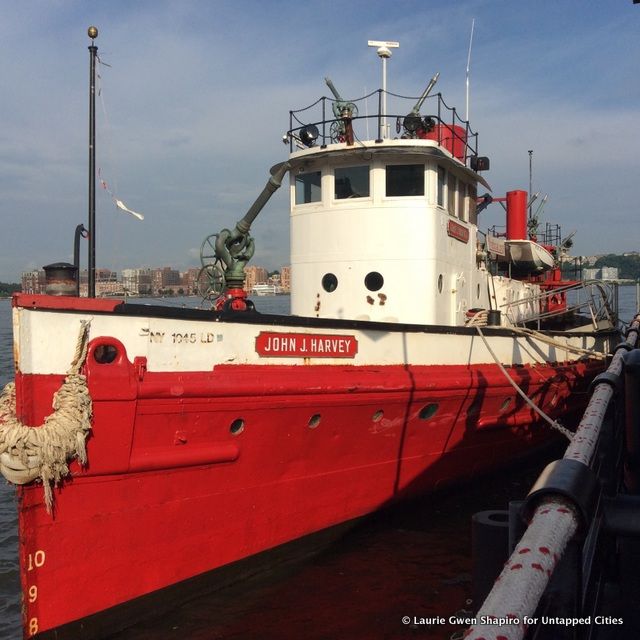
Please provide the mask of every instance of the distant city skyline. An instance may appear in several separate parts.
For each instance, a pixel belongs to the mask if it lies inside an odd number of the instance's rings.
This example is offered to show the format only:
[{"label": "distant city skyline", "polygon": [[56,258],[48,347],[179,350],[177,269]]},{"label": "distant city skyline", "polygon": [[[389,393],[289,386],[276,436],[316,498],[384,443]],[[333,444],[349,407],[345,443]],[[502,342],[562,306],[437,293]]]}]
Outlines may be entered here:
[{"label": "distant city skyline", "polygon": [[[198,277],[201,271],[201,267],[193,267],[180,271],[169,266],[160,267],[126,268],[119,271],[103,268],[96,268],[96,295],[128,294],[133,295],[158,295],[167,294],[192,295],[200,293],[198,283]],[[284,265],[279,268],[270,270],[258,265],[245,266],[245,290],[249,292],[257,285],[271,284],[286,292],[290,292],[290,265]],[[22,272],[20,282],[22,291],[26,293],[46,293],[45,269],[36,269]],[[87,296],[88,270],[80,269],[80,296]]]}]

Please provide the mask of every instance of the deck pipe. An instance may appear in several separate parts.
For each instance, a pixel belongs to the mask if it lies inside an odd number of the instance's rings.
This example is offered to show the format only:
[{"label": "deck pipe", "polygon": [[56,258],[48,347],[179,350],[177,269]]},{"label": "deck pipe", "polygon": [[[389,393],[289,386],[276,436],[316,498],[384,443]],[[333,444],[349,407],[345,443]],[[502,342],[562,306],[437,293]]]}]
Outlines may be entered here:
[{"label": "deck pipe", "polygon": [[273,167],[271,176],[267,182],[263,190],[244,216],[237,224],[236,228],[239,233],[244,234],[248,233],[252,223],[276,190],[280,188],[284,176],[291,167],[290,162],[283,162]]},{"label": "deck pipe", "polygon": [[233,231],[224,228],[217,236],[215,243],[215,250],[216,258],[221,260],[226,267],[225,278],[227,289],[242,289],[244,282],[244,267],[254,252],[254,242],[249,233],[252,223],[276,190],[280,188],[284,176],[291,167],[290,163],[284,162],[273,167],[270,178],[261,192],[242,219],[237,222]]}]

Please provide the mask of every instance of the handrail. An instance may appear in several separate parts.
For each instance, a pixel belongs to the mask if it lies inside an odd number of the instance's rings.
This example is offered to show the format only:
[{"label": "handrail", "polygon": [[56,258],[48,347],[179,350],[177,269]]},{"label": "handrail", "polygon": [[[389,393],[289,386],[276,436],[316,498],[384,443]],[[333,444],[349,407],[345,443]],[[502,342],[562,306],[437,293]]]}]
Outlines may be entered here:
[{"label": "handrail", "polygon": [[[597,280],[589,280],[573,284],[542,290],[539,295],[507,303],[501,306],[505,315],[514,326],[524,326],[535,322],[539,322],[570,313],[588,309],[594,330],[598,328],[598,321],[605,320],[614,326],[618,323],[616,311],[611,307],[614,291],[605,291],[604,282]],[[575,302],[569,302],[566,306],[556,310],[542,311],[545,307],[545,302],[558,295],[564,296],[573,293],[577,294]],[[518,319],[515,312],[520,307],[534,304],[540,311],[535,314],[529,314]],[[579,296],[583,291],[586,297],[582,302]],[[594,290],[598,292],[599,299],[594,298]]]},{"label": "handrail", "polygon": [[[449,141],[463,145],[464,152],[464,159],[457,158],[465,163],[469,157],[477,155],[477,133],[473,133],[466,137],[459,134],[455,129],[449,128],[443,131],[443,127],[450,127],[451,125],[442,120],[437,115],[429,114],[425,118],[432,118],[437,125],[442,125],[438,132],[438,138],[433,140],[442,146]],[[305,127],[315,126],[321,129],[321,143],[324,147],[331,139],[331,134],[327,135],[326,131],[327,127],[330,128],[333,123],[342,123],[342,118],[334,118],[328,119],[322,118],[315,121],[308,122],[298,127],[292,127],[287,133],[290,145],[290,151],[293,152],[295,138],[298,132]],[[382,116],[378,114],[373,115],[357,116],[351,118],[352,123],[360,121],[373,120],[380,121]],[[405,115],[387,114],[386,119],[403,119]],[[354,134],[357,141],[362,143],[363,141],[360,136]],[[405,139],[421,139],[419,138],[402,138]],[[382,142],[379,138],[374,142]],[[425,139],[432,140],[430,137]]]},{"label": "handrail", "polygon": [[[470,627],[465,634],[465,640],[495,640],[499,638],[506,640],[522,640],[530,625],[535,623],[534,615],[540,600],[567,545],[578,529],[582,519],[582,513],[573,501],[561,498],[557,494],[541,499],[534,511],[528,527],[518,543],[491,590],[475,617],[477,623]],[[596,379],[592,395],[572,440],[560,462],[570,465],[583,465],[587,472],[596,451],[604,417],[615,390],[615,385],[622,371],[624,349],[617,349],[606,372]],[[627,335],[625,343],[629,349],[637,344],[640,327],[640,315],[636,315]]]},{"label": "handrail", "polygon": [[[392,119],[402,123],[418,98],[413,96],[406,96],[379,89],[364,96],[343,101],[355,105],[357,111],[352,114],[351,121],[356,122],[376,121],[378,133],[383,118]],[[449,139],[457,146],[463,144],[464,158],[460,158],[466,164],[469,158],[478,154],[478,133],[471,128],[469,122],[461,118],[454,107],[450,107],[439,94],[428,95],[425,101],[435,101],[434,114],[425,116],[427,118],[432,118],[439,127],[437,141],[440,146]],[[289,111],[289,128],[288,132],[290,152],[293,152],[297,133],[306,126],[315,126],[321,129],[322,145],[326,145],[331,138],[327,133],[333,123],[342,123],[340,118],[326,119],[326,108],[327,102],[331,107],[339,101],[323,95],[318,100],[303,108]],[[357,114],[358,106],[377,94],[378,98],[377,110],[363,116]],[[393,113],[382,114],[383,95],[396,99],[398,104]],[[460,134],[456,127],[464,128],[464,135]],[[406,131],[403,137],[413,137]],[[357,136],[359,140],[365,136]],[[381,142],[378,137],[375,142]],[[402,107],[406,102],[406,109]]]}]

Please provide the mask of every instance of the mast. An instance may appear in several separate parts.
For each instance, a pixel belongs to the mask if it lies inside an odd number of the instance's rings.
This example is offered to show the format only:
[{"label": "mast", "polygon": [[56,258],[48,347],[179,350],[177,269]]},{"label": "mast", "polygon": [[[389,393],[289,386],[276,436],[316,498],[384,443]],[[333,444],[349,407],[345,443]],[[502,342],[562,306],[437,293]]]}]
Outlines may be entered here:
[{"label": "mast", "polygon": [[382,139],[388,137],[386,120],[387,90],[387,76],[386,63],[392,54],[390,48],[399,48],[399,43],[394,41],[378,41],[368,40],[368,46],[373,47],[377,47],[376,53],[382,61],[382,92],[381,121],[379,133],[379,138]]},{"label": "mast", "polygon": [[95,39],[98,35],[98,29],[94,26],[90,26],[87,32],[91,40],[91,44],[88,48],[90,53],[90,79],[89,102],[89,173],[88,196],[88,233],[89,237],[88,250],[88,297],[95,298],[95,281],[96,277],[95,254],[95,143],[95,66],[98,48],[95,44]]},{"label": "mast", "polygon": [[532,160],[533,150],[528,150],[529,160],[529,199],[530,197],[528,216],[530,220],[532,217],[532,205],[533,201],[532,182]]}]

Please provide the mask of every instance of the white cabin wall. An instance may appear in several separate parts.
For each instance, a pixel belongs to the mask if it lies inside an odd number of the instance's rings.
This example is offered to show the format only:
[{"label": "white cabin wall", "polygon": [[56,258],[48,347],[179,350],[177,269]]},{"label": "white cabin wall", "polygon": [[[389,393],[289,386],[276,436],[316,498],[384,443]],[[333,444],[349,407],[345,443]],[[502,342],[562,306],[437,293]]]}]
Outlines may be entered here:
[{"label": "white cabin wall", "polygon": [[[426,196],[387,198],[384,193],[385,172],[383,163],[373,163],[370,179],[371,192],[368,198],[333,200],[334,182],[327,161],[322,164],[322,203],[295,206],[294,175],[291,180],[292,217],[291,221],[292,312],[297,315],[361,319],[375,321],[424,323],[429,311],[428,296],[417,289],[415,283],[426,283],[431,279],[427,257],[435,252],[435,233],[433,216],[428,215]],[[364,284],[366,274],[377,271],[384,277],[384,285],[377,291],[370,291]],[[338,288],[332,292],[324,291],[321,282],[325,273],[334,273],[338,279]]]},{"label": "white cabin wall", "polygon": [[[437,161],[407,154],[400,159],[396,156],[372,160],[370,197],[335,200],[333,170],[337,162],[324,159],[309,162],[306,171],[322,170],[322,202],[295,205],[295,172],[291,177],[291,259],[292,313],[297,315],[425,324],[464,325],[467,310],[475,307],[488,308],[486,272],[479,270],[476,261],[476,226],[449,214],[445,207],[437,207]],[[425,196],[385,196],[385,165],[390,164],[407,164],[425,163]],[[364,284],[365,275],[374,271],[383,275],[385,285],[378,291],[369,291]],[[449,236],[447,230],[450,219],[469,231],[469,240],[465,242]],[[338,288],[330,293],[322,289],[322,277],[331,272],[338,278]],[[345,166],[356,165],[363,162],[355,160]],[[442,274],[442,289],[437,285]],[[480,298],[476,293],[480,283]]]}]

